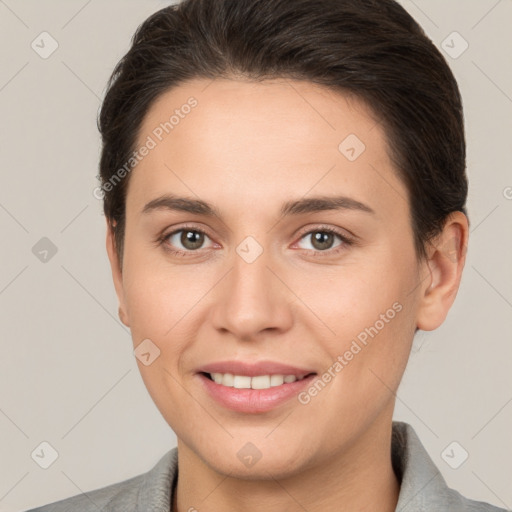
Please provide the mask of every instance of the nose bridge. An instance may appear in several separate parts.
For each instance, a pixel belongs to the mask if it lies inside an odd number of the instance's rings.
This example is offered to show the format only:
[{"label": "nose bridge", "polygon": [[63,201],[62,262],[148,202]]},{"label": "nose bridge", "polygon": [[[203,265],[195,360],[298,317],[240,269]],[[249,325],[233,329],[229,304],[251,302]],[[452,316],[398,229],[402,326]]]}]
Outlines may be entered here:
[{"label": "nose bridge", "polygon": [[255,300],[272,300],[273,298],[271,279],[273,276],[268,267],[272,265],[270,252],[258,244],[253,239],[242,242],[236,249],[236,253],[233,258],[233,269],[230,276],[232,292],[238,296],[239,305],[249,301],[251,297]]},{"label": "nose bridge", "polygon": [[229,330],[235,337],[250,339],[263,330],[273,328],[285,329],[291,320],[290,312],[287,308],[286,289],[270,269],[274,266],[272,252],[268,250],[254,236],[248,236],[240,242],[233,253],[231,270],[226,277],[221,288],[221,296],[216,303],[215,324],[217,328]]}]

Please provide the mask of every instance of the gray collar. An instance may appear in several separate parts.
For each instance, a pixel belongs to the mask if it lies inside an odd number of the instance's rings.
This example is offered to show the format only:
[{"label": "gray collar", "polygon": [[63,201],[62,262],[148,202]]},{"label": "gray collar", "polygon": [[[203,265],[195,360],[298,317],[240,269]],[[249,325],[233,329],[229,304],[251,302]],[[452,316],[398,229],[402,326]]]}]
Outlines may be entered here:
[{"label": "gray collar", "polygon": [[[467,499],[454,490],[448,487],[443,477],[423,446],[413,428],[407,423],[394,421],[392,431],[392,462],[394,470],[401,484],[396,512],[506,512],[505,509],[498,508],[488,504]],[[137,497],[137,505],[136,512],[169,512],[177,477],[178,459],[177,448],[173,448],[165,454],[151,470],[144,474]]]}]

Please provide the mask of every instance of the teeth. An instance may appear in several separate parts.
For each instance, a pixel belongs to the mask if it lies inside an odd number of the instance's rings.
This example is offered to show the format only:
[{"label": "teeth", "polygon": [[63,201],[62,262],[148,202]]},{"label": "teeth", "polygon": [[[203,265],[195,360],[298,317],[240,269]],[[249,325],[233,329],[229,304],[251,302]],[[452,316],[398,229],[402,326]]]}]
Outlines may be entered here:
[{"label": "teeth", "polygon": [[251,377],[249,376],[234,375],[229,373],[224,374],[220,373],[211,373],[210,375],[215,383],[225,386],[240,389],[267,389],[271,387],[279,386],[285,383],[291,383],[303,379],[306,375],[263,375]]},{"label": "teeth", "polygon": [[284,379],[283,375],[274,375],[270,376],[270,386],[276,386],[281,385],[284,383]]},{"label": "teeth", "polygon": [[222,384],[223,380],[223,375],[220,373],[212,373],[210,375],[217,384]]}]

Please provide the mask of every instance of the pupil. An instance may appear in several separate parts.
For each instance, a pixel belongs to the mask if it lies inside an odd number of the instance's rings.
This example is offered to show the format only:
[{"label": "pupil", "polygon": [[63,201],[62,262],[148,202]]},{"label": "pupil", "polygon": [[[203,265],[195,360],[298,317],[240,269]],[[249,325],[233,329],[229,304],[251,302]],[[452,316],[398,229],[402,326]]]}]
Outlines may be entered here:
[{"label": "pupil", "polygon": [[181,243],[189,249],[194,249],[198,248],[202,245],[203,239],[202,240],[203,234],[195,231],[185,231],[182,235]]},{"label": "pupil", "polygon": [[313,245],[316,246],[316,243],[319,242],[320,246],[315,248],[322,249],[330,248],[329,247],[329,243],[325,244],[327,245],[321,245],[326,243],[325,242],[326,238],[328,240],[333,236],[332,233],[322,232],[316,232],[313,237],[314,241]]}]

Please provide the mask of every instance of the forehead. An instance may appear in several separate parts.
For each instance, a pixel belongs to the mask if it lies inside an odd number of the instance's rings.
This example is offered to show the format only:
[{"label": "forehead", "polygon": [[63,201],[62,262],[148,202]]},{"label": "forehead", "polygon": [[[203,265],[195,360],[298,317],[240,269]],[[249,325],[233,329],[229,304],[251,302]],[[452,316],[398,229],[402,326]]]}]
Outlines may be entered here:
[{"label": "forehead", "polygon": [[[190,134],[187,129],[191,124],[197,139],[215,136],[219,139],[228,132],[237,132],[240,136],[223,142],[235,147],[247,134],[256,141],[265,141],[267,146],[272,142],[271,135],[280,135],[274,139],[275,144],[284,147],[295,140],[312,145],[332,146],[347,131],[352,130],[362,138],[379,125],[371,111],[361,100],[351,95],[333,91],[309,82],[278,79],[259,82],[221,79],[210,80],[196,79],[180,85],[160,95],[150,108],[143,121],[139,134],[139,144],[144,136],[153,133],[158,139],[160,130],[162,137],[172,133],[173,139],[187,138]],[[371,144],[375,144],[381,134],[380,126],[372,136]],[[167,125],[167,130],[161,125],[170,122],[171,126]],[[281,131],[284,126],[286,131]]]},{"label": "forehead", "polygon": [[356,98],[307,82],[276,80],[260,82],[218,79],[190,81],[163,93],[151,106],[141,125],[137,145],[138,149],[150,140],[153,147],[137,165],[132,173],[127,201],[141,208],[143,203],[164,192],[180,192],[189,196],[199,194],[211,202],[242,196],[249,202],[264,197],[282,201],[287,192],[292,196],[303,195],[314,188],[315,192],[326,194],[336,187],[339,192],[358,194],[358,199],[376,202],[397,199],[397,193],[405,197],[403,185],[398,181],[389,158],[385,135],[381,126],[364,103]]}]

